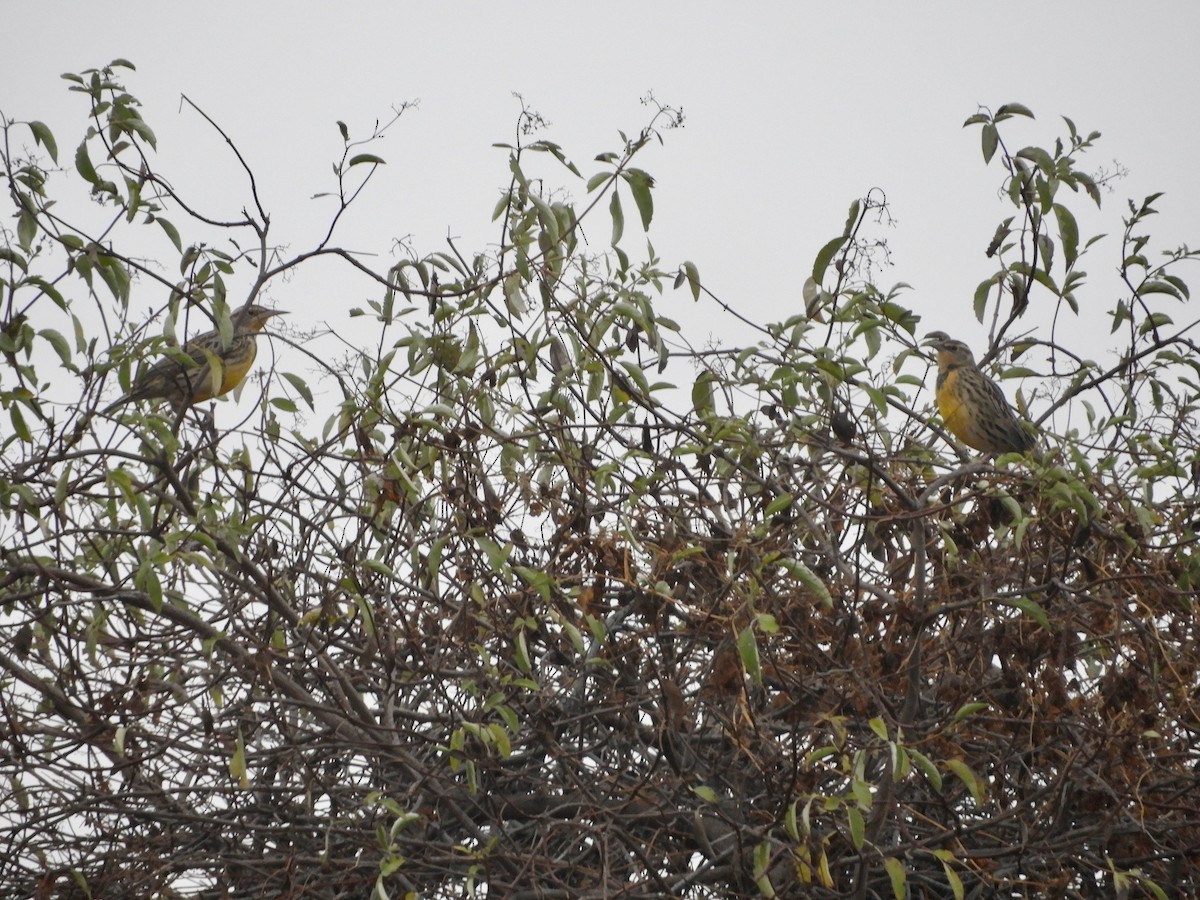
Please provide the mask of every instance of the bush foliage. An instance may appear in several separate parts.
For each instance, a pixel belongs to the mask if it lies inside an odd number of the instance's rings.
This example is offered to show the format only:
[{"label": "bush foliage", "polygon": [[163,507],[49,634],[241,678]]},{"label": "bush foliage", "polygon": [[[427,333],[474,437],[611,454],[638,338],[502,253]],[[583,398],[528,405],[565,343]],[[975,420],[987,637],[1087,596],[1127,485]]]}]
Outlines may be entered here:
[{"label": "bush foliage", "polygon": [[[0,823],[2,892],[40,896],[518,897],[1179,896],[1200,890],[1194,870],[1200,832],[1196,520],[1198,367],[1183,268],[1194,252],[1158,249],[1147,228],[1159,195],[1131,205],[1106,241],[1080,233],[1077,217],[1106,187],[1082,162],[1098,138],[1070,122],[1051,146],[1009,147],[1011,120],[1033,115],[1016,103],[971,116],[1004,205],[973,304],[989,338],[975,352],[1042,429],[1042,449],[1028,458],[971,459],[942,432],[931,406],[932,376],[904,285],[877,285],[882,205],[867,195],[800,276],[784,321],[755,323],[739,299],[713,296],[693,262],[659,260],[641,233],[653,227],[654,181],[637,156],[680,120],[660,106],[648,126],[583,166],[529,128],[508,148],[496,247],[399,256],[375,268],[337,241],[337,226],[384,160],[344,123],[328,235],[296,253],[276,246],[247,161],[244,220],[221,221],[156,165],[156,138],[118,62],[66,78],[88,107],[86,131],[68,142],[41,122],[3,120],[3,164],[12,218],[0,246],[0,555]],[[260,340],[258,371],[236,401],[181,411],[139,403],[100,412],[167,348],[323,259],[335,259],[371,300],[360,309],[292,310],[291,324]],[[760,338],[747,346],[693,346],[668,310],[701,317],[718,308],[741,316]],[[1112,297],[1109,347],[1078,326]],[[1083,263],[1119,269],[1120,291],[1090,284]],[[327,316],[335,334],[302,331]]]}]

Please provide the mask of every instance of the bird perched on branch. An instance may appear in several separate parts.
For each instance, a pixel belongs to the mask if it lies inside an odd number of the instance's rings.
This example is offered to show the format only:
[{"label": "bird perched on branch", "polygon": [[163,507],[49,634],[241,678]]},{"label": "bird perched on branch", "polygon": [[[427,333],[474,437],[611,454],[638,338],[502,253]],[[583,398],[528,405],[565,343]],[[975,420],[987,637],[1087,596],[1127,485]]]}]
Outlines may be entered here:
[{"label": "bird perched on branch", "polygon": [[974,449],[987,453],[1027,452],[1035,447],[1036,440],[1031,429],[1019,420],[1000,387],[980,370],[968,345],[936,330],[928,335],[925,340],[937,351],[938,373],[936,384],[936,402],[945,426],[957,437]]},{"label": "bird perched on branch", "polygon": [[253,304],[247,304],[234,312],[230,318],[232,329],[228,342],[224,341],[218,328],[208,331],[187,342],[182,349],[192,364],[173,358],[162,359],[141,374],[128,393],[106,408],[107,413],[128,402],[143,399],[165,399],[178,409],[223,395],[237,387],[247,375],[257,355],[256,337],[270,318],[286,313],[281,310],[272,310]]}]

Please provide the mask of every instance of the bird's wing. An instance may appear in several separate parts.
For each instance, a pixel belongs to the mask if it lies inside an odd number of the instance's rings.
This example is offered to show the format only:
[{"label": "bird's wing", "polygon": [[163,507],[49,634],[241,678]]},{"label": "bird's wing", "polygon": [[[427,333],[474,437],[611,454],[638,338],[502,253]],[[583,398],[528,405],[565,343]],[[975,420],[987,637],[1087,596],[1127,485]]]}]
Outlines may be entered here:
[{"label": "bird's wing", "polygon": [[130,391],[129,399],[140,399],[158,397],[167,397],[176,392],[183,394],[190,393],[190,387],[204,382],[209,377],[210,363],[199,342],[191,342],[182,349],[195,364],[189,367],[185,362],[169,356],[162,358],[147,370]]},{"label": "bird's wing", "polygon": [[1011,404],[1003,391],[995,381],[985,376],[983,379],[986,385],[986,389],[996,402],[998,406],[1011,414],[1014,412]]}]

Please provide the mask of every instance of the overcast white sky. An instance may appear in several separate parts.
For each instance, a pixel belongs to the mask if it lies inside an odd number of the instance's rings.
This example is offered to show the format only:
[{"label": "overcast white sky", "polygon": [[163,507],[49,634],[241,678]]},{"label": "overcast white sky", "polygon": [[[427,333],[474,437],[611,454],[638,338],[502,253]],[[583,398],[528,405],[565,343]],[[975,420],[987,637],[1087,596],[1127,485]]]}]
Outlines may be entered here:
[{"label": "overcast white sky", "polygon": [[[552,124],[547,133],[589,175],[595,153],[619,148],[618,128],[634,134],[649,118],[639,99],[650,89],[661,101],[683,109],[687,123],[641,161],[658,181],[652,238],[665,266],[695,260],[707,285],[730,304],[760,319],[782,319],[800,304],[801,284],[819,247],[841,230],[849,202],[875,186],[886,191],[897,226],[887,234],[895,266],[877,280],[912,284],[907,300],[926,321],[977,344],[985,333],[970,313],[973,288],[994,269],[982,253],[1006,209],[996,197],[999,169],[982,167],[978,130],[960,127],[980,104],[1025,103],[1039,118],[1008,133],[1013,144],[1048,143],[1061,132],[1061,113],[1104,136],[1089,165],[1123,164],[1131,172],[1105,200],[1104,221],[1080,221],[1085,235],[1103,229],[1114,235],[1092,254],[1091,328],[1108,335],[1099,313],[1116,297],[1117,234],[1125,198],[1166,190],[1154,228],[1160,248],[1200,240],[1200,178],[1197,173],[1200,4],[1181,0],[1140,11],[1116,2],[746,4],[738,15],[732,3],[398,3],[239,2],[4,5],[6,48],[0,59],[0,109],[11,118],[41,118],[55,130],[66,162],[82,131],[83,102],[57,76],[125,56],[139,67],[124,77],[159,137],[161,166],[183,190],[202,191],[214,215],[234,215],[249,196],[221,140],[178,99],[185,93],[222,124],[254,167],[279,239],[298,251],[312,244],[327,220],[329,204],[309,197],[332,186],[329,163],[339,154],[338,118],[359,136],[400,102],[420,100],[376,150],[389,160],[341,235],[351,249],[386,252],[392,239],[410,236],[418,252],[444,250],[447,232],[471,250],[497,239],[489,215],[507,175],[506,156],[490,144],[513,139],[518,92]],[[276,288],[267,301],[292,310],[294,324],[338,323],[342,311],[362,304],[370,286],[309,274]],[[721,335],[730,328],[709,305],[698,309],[682,291],[668,297],[665,313]],[[608,235],[589,235],[600,250]]]}]

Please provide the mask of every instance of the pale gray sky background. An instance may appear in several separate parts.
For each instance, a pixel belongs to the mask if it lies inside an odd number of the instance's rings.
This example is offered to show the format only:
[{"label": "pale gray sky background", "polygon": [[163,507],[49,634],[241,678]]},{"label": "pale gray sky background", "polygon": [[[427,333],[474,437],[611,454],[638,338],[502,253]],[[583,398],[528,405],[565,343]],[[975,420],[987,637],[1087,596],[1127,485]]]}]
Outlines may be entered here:
[{"label": "pale gray sky background", "polygon": [[[978,129],[960,126],[981,105],[1023,102],[1039,116],[1004,132],[1013,145],[1046,144],[1063,131],[1060,114],[1104,136],[1084,168],[1121,163],[1131,173],[1105,196],[1102,216],[1080,219],[1084,235],[1104,230],[1112,235],[1089,258],[1084,325],[1105,340],[1109,329],[1099,315],[1121,291],[1114,274],[1124,200],[1165,190],[1154,229],[1158,249],[1200,239],[1196,101],[1200,4],[1048,3],[745,3],[709,3],[470,3],[162,2],[4,4],[5,51],[0,57],[0,109],[11,118],[44,120],[54,129],[67,164],[82,132],[85,103],[57,76],[125,56],[139,68],[123,76],[159,137],[161,168],[181,189],[204,196],[209,214],[231,217],[250,200],[244,181],[219,137],[179,100],[185,93],[222,125],[254,168],[279,241],[298,251],[313,244],[328,221],[330,203],[309,198],[333,186],[329,164],[341,151],[335,119],[362,137],[398,103],[420,100],[375,150],[389,160],[340,232],[344,247],[386,254],[393,239],[408,237],[420,253],[443,249],[449,232],[466,252],[497,240],[489,214],[507,178],[506,154],[490,144],[512,139],[519,109],[514,90],[551,123],[544,136],[558,142],[588,176],[595,153],[619,149],[618,128],[635,134],[650,116],[638,100],[648,92],[685,112],[686,123],[640,161],[658,180],[652,238],[666,268],[689,258],[721,299],[758,320],[780,320],[800,306],[800,288],[818,249],[841,230],[849,203],[875,186],[886,191],[897,224],[887,233],[894,265],[878,283],[910,282],[914,290],[903,299],[935,326],[979,344],[986,333],[970,312],[973,288],[995,268],[983,253],[999,218],[1011,214],[996,196],[1001,171],[982,166]],[[268,301],[291,310],[297,326],[344,322],[343,312],[375,295],[371,286],[322,267],[275,288]],[[696,307],[681,290],[665,298],[664,313],[699,326],[690,336],[736,334],[712,305]],[[607,232],[595,224],[588,236],[598,251],[607,245]],[[146,310],[164,298],[134,298]]]}]

